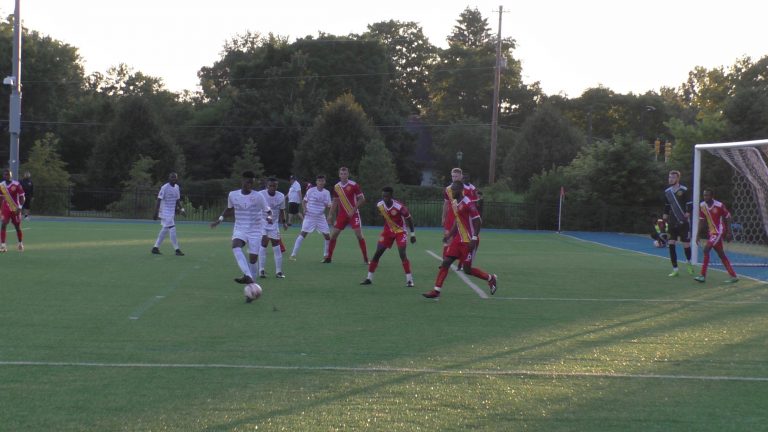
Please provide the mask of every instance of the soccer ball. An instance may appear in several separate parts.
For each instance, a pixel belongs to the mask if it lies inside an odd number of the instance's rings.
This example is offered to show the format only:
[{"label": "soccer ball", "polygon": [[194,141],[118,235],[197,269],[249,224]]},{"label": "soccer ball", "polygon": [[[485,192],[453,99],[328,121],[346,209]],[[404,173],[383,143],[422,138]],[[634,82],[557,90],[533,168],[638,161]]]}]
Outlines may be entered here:
[{"label": "soccer ball", "polygon": [[247,284],[244,288],[244,294],[246,298],[250,300],[254,300],[258,298],[262,295],[262,287],[256,283]]}]

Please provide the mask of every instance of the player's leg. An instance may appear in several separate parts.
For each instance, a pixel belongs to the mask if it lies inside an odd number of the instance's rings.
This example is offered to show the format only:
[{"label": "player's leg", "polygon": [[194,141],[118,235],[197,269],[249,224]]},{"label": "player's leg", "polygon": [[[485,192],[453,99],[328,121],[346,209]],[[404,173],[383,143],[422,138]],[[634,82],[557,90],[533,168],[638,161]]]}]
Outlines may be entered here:
[{"label": "player's leg", "polygon": [[701,283],[705,282],[710,260],[710,252],[713,246],[713,242],[709,238],[703,250],[703,255],[704,255],[701,268],[700,275],[694,278],[697,282],[701,282]]},{"label": "player's leg", "polygon": [[10,218],[11,222],[14,226],[16,232],[18,244],[17,248],[20,252],[24,252],[23,237],[23,233],[21,227],[21,214],[15,214]]},{"label": "player's leg", "polygon": [[[280,239],[272,238],[271,241],[276,270],[275,274],[277,278],[283,278],[285,277],[282,270],[283,251]],[[278,234],[279,238],[279,232]]]},{"label": "player's leg", "polygon": [[474,255],[468,252],[462,259],[463,266],[463,270],[466,274],[482,279],[488,283],[490,293],[493,295],[495,294],[497,287],[497,274],[491,274],[473,265]]},{"label": "player's leg", "polygon": [[364,261],[366,264],[369,262],[368,258],[366,242],[361,229],[361,219],[358,211],[353,216],[351,222],[350,222],[353,229],[359,245]]},{"label": "player's leg", "polygon": [[7,234],[7,224],[9,223],[10,217],[6,213],[5,209],[3,209],[2,214],[2,221],[0,224],[0,252],[7,252],[6,240]]},{"label": "player's leg", "polygon": [[728,283],[733,283],[738,282],[738,278],[729,260],[725,254],[722,241],[720,241],[713,246],[720,259],[727,271],[731,278],[726,281]]},{"label": "player's leg", "polygon": [[411,270],[411,266],[406,253],[406,244],[407,242],[405,233],[402,233],[402,241],[398,237],[398,251],[401,262],[406,278],[406,287],[413,287],[414,285],[413,276]]},{"label": "player's leg", "polygon": [[684,250],[684,254],[686,259],[687,269],[688,273],[692,275],[694,274],[694,269],[693,265],[691,261],[692,257],[692,250],[690,245],[691,239],[691,230],[688,222],[681,227],[681,233],[680,231],[681,238],[681,242]]},{"label": "player's leg", "polygon": [[184,256],[183,252],[180,250],[178,241],[177,237],[177,233],[175,225],[175,218],[172,216],[163,220],[164,225],[168,227],[168,232],[171,243],[177,256]]},{"label": "player's leg", "polygon": [[[295,260],[298,252],[302,244],[308,233],[312,232],[317,228],[317,224],[313,217],[306,217],[302,222],[301,232],[297,237],[294,244],[289,260]],[[327,227],[327,221],[326,224]]]},{"label": "player's leg", "polygon": [[388,247],[387,248],[386,243],[378,242],[377,249],[372,260],[370,262],[368,266],[368,270],[367,277],[361,283],[361,285],[368,285],[372,283],[375,272],[379,263],[381,257]]},{"label": "player's leg", "polygon": [[678,276],[678,267],[677,258],[676,243],[675,236],[671,238],[668,245],[670,261],[672,265],[672,272],[667,276],[674,277]]},{"label": "player's leg", "polygon": [[232,251],[239,269],[243,272],[243,277],[234,279],[236,282],[246,284],[253,283],[253,274],[247,258],[243,252],[242,248],[246,243],[244,239],[238,238],[241,236],[235,235],[232,240]]},{"label": "player's leg", "polygon": [[342,214],[344,213],[338,215],[335,223],[330,235],[329,245],[327,254],[325,254],[323,262],[327,263],[331,262],[336,245],[338,237],[340,233],[346,226],[346,218]]},{"label": "player's leg", "polygon": [[151,252],[154,254],[161,254],[159,248],[168,234],[170,230],[166,224],[166,220],[163,218],[161,218],[161,228],[159,232]]}]

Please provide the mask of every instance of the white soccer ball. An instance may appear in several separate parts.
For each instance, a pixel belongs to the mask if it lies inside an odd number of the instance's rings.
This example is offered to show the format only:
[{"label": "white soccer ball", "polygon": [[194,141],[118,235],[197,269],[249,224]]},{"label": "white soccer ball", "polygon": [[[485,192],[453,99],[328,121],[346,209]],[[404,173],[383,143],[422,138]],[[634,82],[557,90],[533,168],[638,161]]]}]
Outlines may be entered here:
[{"label": "white soccer ball", "polygon": [[654,243],[654,247],[659,248],[661,247],[660,242],[656,240],[654,240],[653,245]]},{"label": "white soccer ball", "polygon": [[258,298],[262,295],[262,287],[256,283],[247,284],[244,288],[244,293],[245,297],[251,300],[254,300]]}]

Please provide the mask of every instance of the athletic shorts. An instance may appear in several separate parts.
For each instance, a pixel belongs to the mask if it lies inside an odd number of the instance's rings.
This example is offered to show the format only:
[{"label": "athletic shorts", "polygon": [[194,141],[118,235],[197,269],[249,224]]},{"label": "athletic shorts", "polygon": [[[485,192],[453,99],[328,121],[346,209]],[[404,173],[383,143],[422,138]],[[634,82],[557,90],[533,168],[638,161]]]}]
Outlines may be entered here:
[{"label": "athletic shorts", "polygon": [[21,216],[15,212],[13,212],[7,207],[3,205],[1,214],[2,216],[2,222],[7,224],[9,221],[14,224],[17,225],[21,223]]},{"label": "athletic shorts", "polygon": [[379,237],[378,242],[378,247],[383,247],[387,249],[391,248],[394,243],[396,243],[399,249],[407,245],[407,232],[393,233],[387,230],[382,232]]},{"label": "athletic shorts", "polygon": [[341,208],[339,213],[338,213],[334,227],[339,230],[343,230],[347,225],[354,229],[359,229],[361,226],[361,220],[360,215],[358,210],[351,217]]},{"label": "athletic shorts", "polygon": [[301,231],[304,232],[310,233],[316,230],[323,234],[329,234],[330,232],[329,226],[326,219],[324,215],[317,216],[313,216],[305,215],[304,219],[303,219]]},{"label": "athletic shorts", "polygon": [[293,202],[289,202],[288,207],[288,213],[291,214],[295,215],[299,213],[300,205],[299,203]]},{"label": "athletic shorts", "polygon": [[263,235],[263,231],[255,232],[257,231],[248,232],[244,232],[237,230],[233,231],[232,240],[238,239],[245,242],[247,245],[249,254],[256,255],[259,253],[260,248]]},{"label": "athletic shorts", "polygon": [[175,226],[175,217],[173,216],[160,216],[160,222],[162,227],[170,228],[171,227]]},{"label": "athletic shorts", "polygon": [[690,226],[687,222],[679,225],[669,227],[669,240],[678,240],[682,242],[687,243],[691,241],[691,233]]},{"label": "athletic shorts", "polygon": [[279,228],[281,224],[274,222],[271,224],[266,223],[264,226],[264,233],[269,239],[280,240],[280,230]]},{"label": "athletic shorts", "polygon": [[471,267],[473,257],[470,249],[471,243],[464,243],[460,241],[460,237],[455,236],[449,245],[444,256],[458,259],[462,264],[462,265]]}]

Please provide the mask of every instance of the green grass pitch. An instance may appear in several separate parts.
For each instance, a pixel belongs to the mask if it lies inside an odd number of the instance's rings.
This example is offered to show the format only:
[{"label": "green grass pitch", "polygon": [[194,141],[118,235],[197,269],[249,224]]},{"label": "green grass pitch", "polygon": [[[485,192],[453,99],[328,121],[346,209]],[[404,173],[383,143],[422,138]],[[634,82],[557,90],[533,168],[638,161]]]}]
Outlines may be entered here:
[{"label": "green grass pitch", "polygon": [[[446,431],[450,430],[555,431],[722,431],[765,430],[768,418],[768,286],[745,279],[733,287],[717,283],[725,277],[716,273],[702,286],[688,277],[668,278],[668,263],[658,258],[599,246],[552,233],[484,232],[476,265],[499,276],[499,291],[491,298],[483,281],[470,278],[486,299],[451,271],[439,302],[426,300],[419,294],[432,288],[439,261],[428,252],[440,253],[440,231],[418,229],[418,242],[408,248],[417,287],[407,288],[396,250],[385,252],[372,286],[359,286],[367,271],[351,230],[342,232],[332,265],[321,264],[322,237],[311,233],[295,262],[284,260],[285,279],[274,279],[274,263],[270,250],[262,299],[245,305],[230,245],[231,223],[212,230],[201,224],[179,224],[179,238],[186,257],[175,257],[167,240],[159,257],[149,254],[159,224],[36,220],[25,225],[25,253],[16,252],[13,229],[8,232],[10,252],[0,255],[0,431],[176,431],[317,430]],[[371,227],[364,232],[372,256],[379,229]],[[289,254],[298,230],[294,227],[284,234]]]}]

